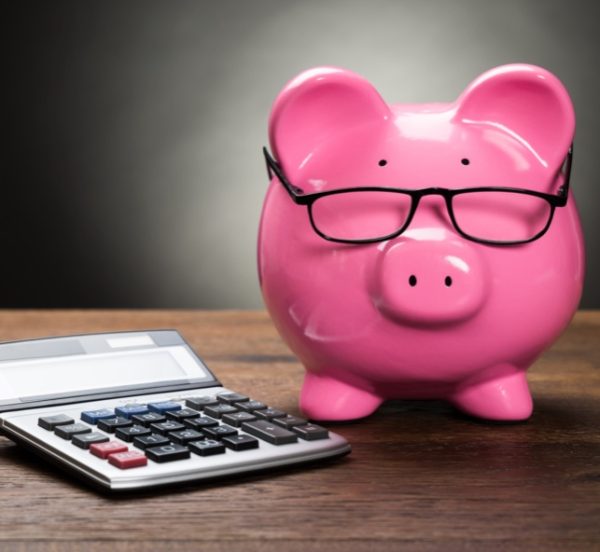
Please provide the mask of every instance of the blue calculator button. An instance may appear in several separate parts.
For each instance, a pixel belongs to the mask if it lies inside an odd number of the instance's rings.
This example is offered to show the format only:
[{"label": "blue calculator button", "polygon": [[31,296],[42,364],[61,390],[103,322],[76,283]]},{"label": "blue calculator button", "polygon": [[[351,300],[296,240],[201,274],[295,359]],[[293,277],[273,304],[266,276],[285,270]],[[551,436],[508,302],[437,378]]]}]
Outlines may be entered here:
[{"label": "blue calculator button", "polygon": [[110,409],[100,409],[96,410],[86,411],[81,412],[81,420],[94,425],[100,420],[110,418],[115,416],[114,411]]},{"label": "blue calculator button", "polygon": [[115,410],[116,415],[126,418],[130,418],[135,415],[143,414],[148,412],[148,405],[132,404],[128,404],[120,407],[116,407]]},{"label": "blue calculator button", "polygon": [[166,402],[150,403],[149,402],[148,407],[152,412],[162,413],[170,411],[174,411],[181,410],[182,406],[178,403],[171,401],[164,401]]}]

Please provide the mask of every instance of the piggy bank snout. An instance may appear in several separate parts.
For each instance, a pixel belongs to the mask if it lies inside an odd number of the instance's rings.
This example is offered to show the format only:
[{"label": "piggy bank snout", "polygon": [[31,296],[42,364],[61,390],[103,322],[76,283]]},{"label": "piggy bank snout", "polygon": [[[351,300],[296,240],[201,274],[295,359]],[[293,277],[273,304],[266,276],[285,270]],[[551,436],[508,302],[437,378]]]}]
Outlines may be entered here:
[{"label": "piggy bank snout", "polygon": [[376,270],[374,302],[377,308],[386,315],[402,323],[417,325],[451,323],[464,321],[475,315],[485,303],[488,282],[483,261],[475,248],[461,242],[409,240],[394,244],[383,251]]}]

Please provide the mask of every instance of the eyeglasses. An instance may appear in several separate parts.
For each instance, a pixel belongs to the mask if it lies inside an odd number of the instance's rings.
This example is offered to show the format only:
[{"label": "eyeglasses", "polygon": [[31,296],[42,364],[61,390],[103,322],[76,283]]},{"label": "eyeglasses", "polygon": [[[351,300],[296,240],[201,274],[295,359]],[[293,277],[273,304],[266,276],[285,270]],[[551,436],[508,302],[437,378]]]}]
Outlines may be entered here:
[{"label": "eyeglasses", "polygon": [[408,228],[422,197],[430,195],[438,195],[444,198],[449,217],[456,231],[464,238],[479,243],[499,246],[523,244],[539,239],[550,226],[556,207],[564,207],[567,203],[574,146],[571,145],[564,163],[564,182],[555,195],[525,189],[505,187],[481,187],[457,189],[450,189],[435,187],[413,190],[372,186],[345,188],[307,194],[288,180],[281,167],[264,147],[263,151],[270,180],[275,175],[296,204],[307,206],[310,222],[315,232],[327,241],[351,244],[362,244],[378,242],[394,238],[401,234]]}]

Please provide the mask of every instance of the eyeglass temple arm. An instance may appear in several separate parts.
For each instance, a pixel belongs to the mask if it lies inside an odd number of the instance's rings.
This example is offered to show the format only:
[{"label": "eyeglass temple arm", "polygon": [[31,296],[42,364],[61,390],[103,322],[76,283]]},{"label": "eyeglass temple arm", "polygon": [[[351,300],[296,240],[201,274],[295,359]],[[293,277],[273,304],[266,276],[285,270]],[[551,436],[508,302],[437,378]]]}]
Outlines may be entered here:
[{"label": "eyeglass temple arm", "polygon": [[295,202],[298,197],[298,195],[303,193],[303,190],[294,186],[285,176],[280,166],[273,158],[268,151],[266,147],[263,147],[263,153],[265,158],[268,176],[270,181],[272,179],[274,174],[283,185],[288,193]]},{"label": "eyeglass temple arm", "polygon": [[566,161],[564,173],[565,177],[564,181],[562,185],[559,189],[558,194],[564,201],[566,203],[570,186],[570,181],[572,165],[573,157],[573,142],[569,148],[567,156]]}]

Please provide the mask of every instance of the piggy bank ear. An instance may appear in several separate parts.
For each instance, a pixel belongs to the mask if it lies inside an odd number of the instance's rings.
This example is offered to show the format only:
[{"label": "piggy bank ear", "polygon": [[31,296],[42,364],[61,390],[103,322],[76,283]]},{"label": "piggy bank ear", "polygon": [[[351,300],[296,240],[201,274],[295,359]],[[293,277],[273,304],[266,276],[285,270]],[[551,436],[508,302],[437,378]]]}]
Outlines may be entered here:
[{"label": "piggy bank ear", "polygon": [[545,166],[553,169],[561,165],[573,139],[575,120],[573,105],[566,90],[562,84],[554,75],[539,67],[522,64],[514,64],[499,67],[486,72],[473,82],[458,99],[455,120],[468,124],[477,124],[494,126],[509,133],[534,153]]},{"label": "piggy bank ear", "polygon": [[275,156],[284,167],[290,169],[297,168],[319,144],[335,136],[357,127],[384,121],[390,117],[389,108],[373,86],[360,76],[346,70],[330,67],[320,67],[303,72],[286,85],[274,102],[269,121],[269,135],[271,147]]}]

